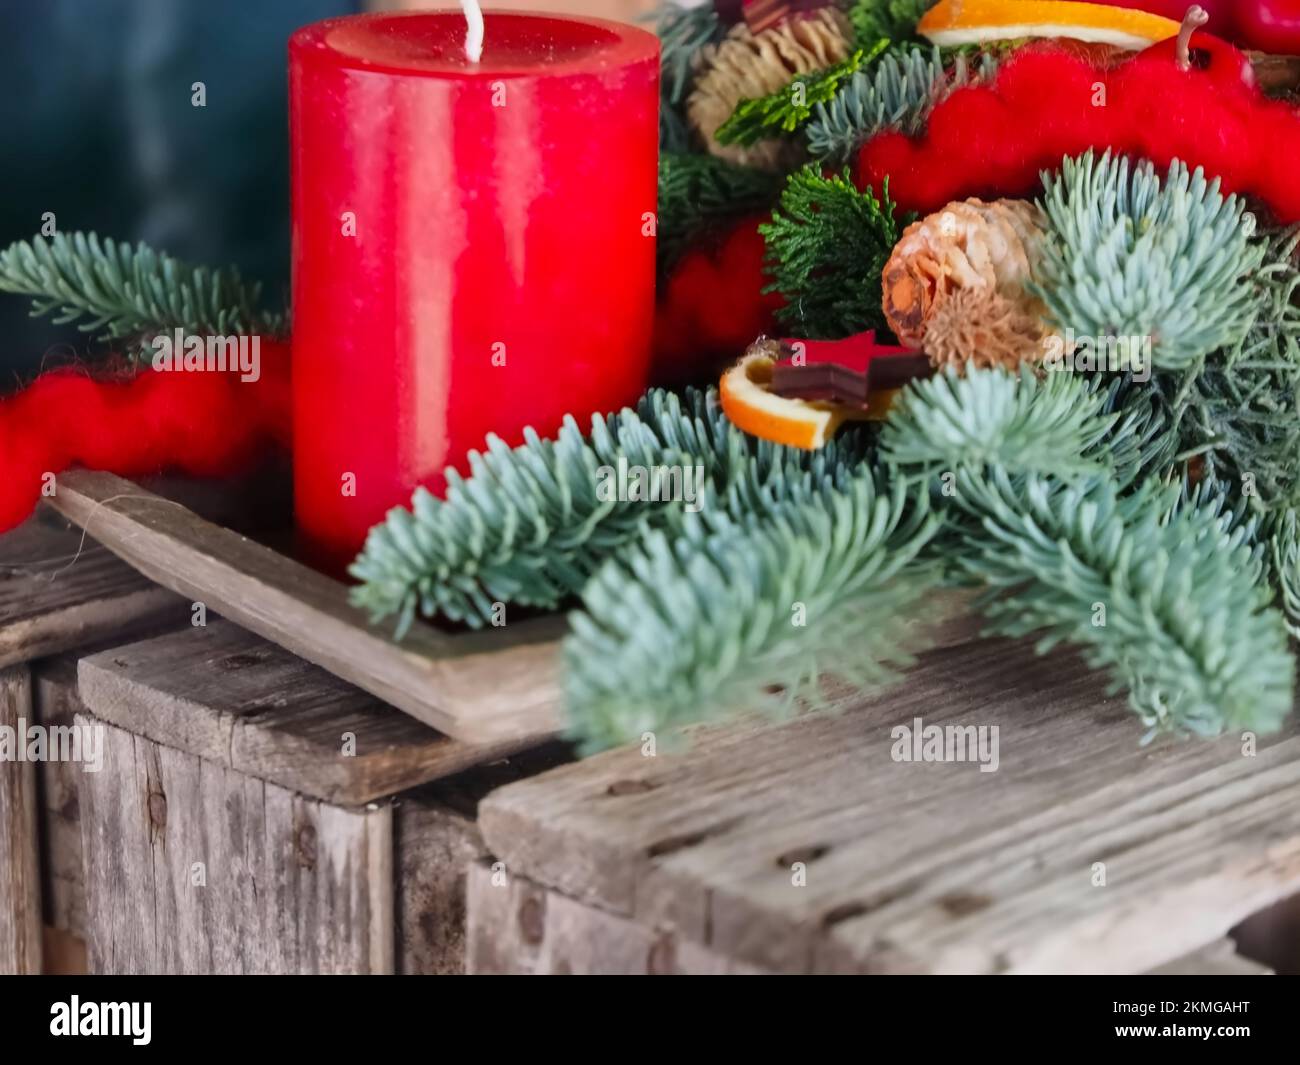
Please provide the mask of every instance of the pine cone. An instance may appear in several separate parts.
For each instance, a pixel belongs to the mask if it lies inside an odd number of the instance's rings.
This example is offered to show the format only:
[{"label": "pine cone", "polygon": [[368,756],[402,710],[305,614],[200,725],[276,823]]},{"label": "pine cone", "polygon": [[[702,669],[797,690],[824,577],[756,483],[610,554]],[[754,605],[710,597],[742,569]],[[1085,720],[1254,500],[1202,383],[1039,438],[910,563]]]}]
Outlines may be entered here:
[{"label": "pine cone", "polygon": [[808,14],[796,15],[755,35],[743,22],[733,27],[719,44],[701,49],[693,91],[685,108],[690,125],[701,135],[710,154],[741,164],[779,170],[791,161],[785,158],[791,146],[774,140],[747,147],[717,144],[714,134],[742,100],[760,98],[786,87],[796,75],[814,72],[844,60],[849,55],[852,32],[848,18],[836,8],[827,7]]},{"label": "pine cone", "polygon": [[999,368],[1015,369],[1023,362],[1038,362],[1043,358],[1048,331],[1041,317],[1026,310],[1022,304],[1007,298],[995,289],[986,287],[956,288],[946,298],[934,305],[925,333],[924,349],[936,369],[951,366],[961,369],[970,364],[982,369]]},{"label": "pine cone", "polygon": [[1001,200],[989,204],[975,199],[954,203],[906,228],[883,273],[883,308],[887,321],[903,345],[924,348],[928,324],[935,311],[956,292],[969,289],[996,291],[1027,314],[1038,313],[1039,307],[1024,291],[1024,283],[1031,278],[1044,236],[1044,220],[1037,206],[1022,200]]}]

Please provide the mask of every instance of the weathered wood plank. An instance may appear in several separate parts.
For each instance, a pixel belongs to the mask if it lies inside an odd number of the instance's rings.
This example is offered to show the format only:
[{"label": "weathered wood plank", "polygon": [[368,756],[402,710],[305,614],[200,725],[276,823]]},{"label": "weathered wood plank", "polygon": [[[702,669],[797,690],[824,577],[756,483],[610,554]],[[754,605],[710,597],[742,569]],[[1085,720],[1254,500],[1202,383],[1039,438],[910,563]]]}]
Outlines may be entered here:
[{"label": "weathered wood plank", "polygon": [[73,649],[110,636],[125,635],[170,619],[178,621],[186,616],[186,605],[171,593],[149,581],[51,510],[41,510],[26,524],[0,537],[0,668]]},{"label": "weathered wood plank", "polygon": [[479,975],[757,975],[764,971],[716,954],[667,930],[656,930],[628,919],[590,907],[483,862],[476,862],[469,870],[468,972]]},{"label": "weathered wood plank", "polygon": [[[644,759],[636,748],[619,750],[506,787],[485,800],[479,820],[490,850],[512,870],[585,904],[678,932],[720,954],[779,971],[1144,971],[1218,939],[1242,916],[1300,889],[1300,730],[1293,719],[1282,736],[1260,739],[1255,756],[1243,756],[1243,740],[1139,742],[1142,732],[1122,700],[1104,698],[1104,681],[1067,653],[1038,659],[1025,644],[991,641],[951,646],[927,655],[902,686],[845,709],[776,726],[744,725],[698,731],[686,753]],[[920,717],[925,724],[1000,726],[1000,765],[984,774],[970,762],[894,762],[892,729]],[[1103,862],[1107,886],[1092,886]]]},{"label": "weathered wood plank", "polygon": [[[82,771],[81,765],[68,761],[52,760],[40,763],[37,767],[41,835],[42,893],[47,924],[78,937],[85,937],[85,892],[77,779]],[[76,713],[85,712],[77,694],[76,655],[66,654],[34,663],[32,667],[34,716],[44,728],[53,729],[74,726]]]},{"label": "weathered wood plank", "polygon": [[347,810],[314,801],[150,741],[80,714],[76,723],[104,729],[104,766],[100,772],[80,775],[80,805],[87,878],[88,948],[92,972],[235,973],[381,973],[393,971],[394,946],[391,809],[387,806]]},{"label": "weathered wood plank", "polygon": [[554,617],[514,623],[499,631],[451,636],[421,624],[400,645],[349,604],[345,586],[242,536],[206,522],[188,510],[112,475],[78,470],[61,476],[54,506],[150,579],[213,610],[456,738],[479,743],[537,741],[558,731],[558,639],[564,621]]},{"label": "weathered wood plank", "polygon": [[1238,954],[1236,945],[1231,939],[1224,937],[1191,954],[1184,956],[1150,971],[1149,975],[1171,976],[1176,975],[1204,976],[1249,975],[1273,975],[1273,971],[1266,966]]},{"label": "weathered wood plank", "polygon": [[192,626],[84,658],[79,666],[81,700],[92,715],[156,742],[303,794],[343,805],[361,805],[515,751],[519,743],[476,745],[449,738],[287,651],[227,621],[213,619],[203,626]]},{"label": "weathered wood plank", "polygon": [[[0,974],[40,974],[42,967],[42,923],[38,847],[38,819],[35,764],[17,760],[11,750],[0,761]],[[27,668],[19,666],[0,671],[0,725],[23,744],[26,726],[32,723],[31,681]]]},{"label": "weathered wood plank", "polygon": [[462,973],[465,967],[466,917],[466,869],[487,854],[474,820],[438,802],[416,795],[399,799],[394,805],[394,823],[396,858],[397,968],[403,974],[449,975]]}]

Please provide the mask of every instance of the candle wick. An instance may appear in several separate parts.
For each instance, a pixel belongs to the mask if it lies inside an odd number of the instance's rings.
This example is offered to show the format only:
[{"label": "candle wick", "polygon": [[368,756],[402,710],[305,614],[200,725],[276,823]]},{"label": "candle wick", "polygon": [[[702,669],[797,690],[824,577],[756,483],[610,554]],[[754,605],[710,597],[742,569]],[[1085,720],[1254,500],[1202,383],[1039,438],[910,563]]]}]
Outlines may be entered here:
[{"label": "candle wick", "polygon": [[477,64],[480,60],[482,55],[484,35],[484,19],[478,0],[461,0],[461,6],[467,22],[467,31],[465,41],[465,53],[470,62]]}]

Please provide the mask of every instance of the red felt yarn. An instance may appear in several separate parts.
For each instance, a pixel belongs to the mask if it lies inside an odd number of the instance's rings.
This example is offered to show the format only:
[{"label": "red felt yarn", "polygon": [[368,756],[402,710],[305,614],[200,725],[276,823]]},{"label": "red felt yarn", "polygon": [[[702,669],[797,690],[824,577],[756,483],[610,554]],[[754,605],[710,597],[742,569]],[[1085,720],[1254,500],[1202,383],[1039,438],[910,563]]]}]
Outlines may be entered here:
[{"label": "red felt yarn", "polygon": [[716,380],[716,369],[735,359],[757,336],[774,331],[774,312],[782,303],[778,294],[763,295],[765,243],[757,228],[764,219],[757,216],[738,223],[713,244],[692,249],[683,256],[669,276],[658,303],[655,323],[653,377],[655,384],[699,383]]},{"label": "red felt yarn", "polygon": [[133,477],[169,470],[195,476],[227,476],[238,472],[274,448],[288,448],[290,438],[289,345],[265,340],[261,340],[260,379],[241,382],[238,372],[147,370],[132,378],[96,380],[79,369],[46,372],[24,391],[0,401],[0,532],[12,528],[30,516],[47,478],[75,464]]},{"label": "red felt yarn", "polygon": [[1106,147],[1167,167],[1176,158],[1221,180],[1223,192],[1247,194],[1261,201],[1281,224],[1300,222],[1300,113],[1286,102],[1268,99],[1255,83],[1252,69],[1241,52],[1215,38],[1199,33],[1192,39],[1193,64],[1185,71],[1177,64],[1176,41],[1163,42],[1111,67],[1076,51],[1051,46],[1029,47],[1009,59],[991,83],[955,92],[933,110],[925,133],[914,140],[894,131],[880,134],[864,145],[857,158],[856,177],[859,187],[880,189],[888,176],[890,192],[902,211],[932,212],[957,199],[1030,196],[1039,187],[1041,170],[1057,170],[1063,157]]}]

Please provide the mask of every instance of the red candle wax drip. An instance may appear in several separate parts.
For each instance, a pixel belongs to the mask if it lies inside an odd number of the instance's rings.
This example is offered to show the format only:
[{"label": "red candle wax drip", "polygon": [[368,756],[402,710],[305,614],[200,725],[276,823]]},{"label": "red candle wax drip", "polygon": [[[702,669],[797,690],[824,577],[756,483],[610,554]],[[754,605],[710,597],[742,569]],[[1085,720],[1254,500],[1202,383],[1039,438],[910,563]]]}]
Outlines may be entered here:
[{"label": "red candle wax drip", "polygon": [[517,445],[526,426],[551,435],[568,412],[580,419],[633,402],[646,385],[653,317],[658,85],[658,39],[641,29],[595,19],[488,12],[482,61],[472,64],[464,54],[466,23],[459,11],[405,15],[366,15],[325,21],[296,32],[290,43],[293,227],[293,309],[295,507],[300,536],[310,558],[337,570],[357,552],[368,528],[421,483],[440,493],[445,465],[465,471],[465,456],[492,432]]}]

